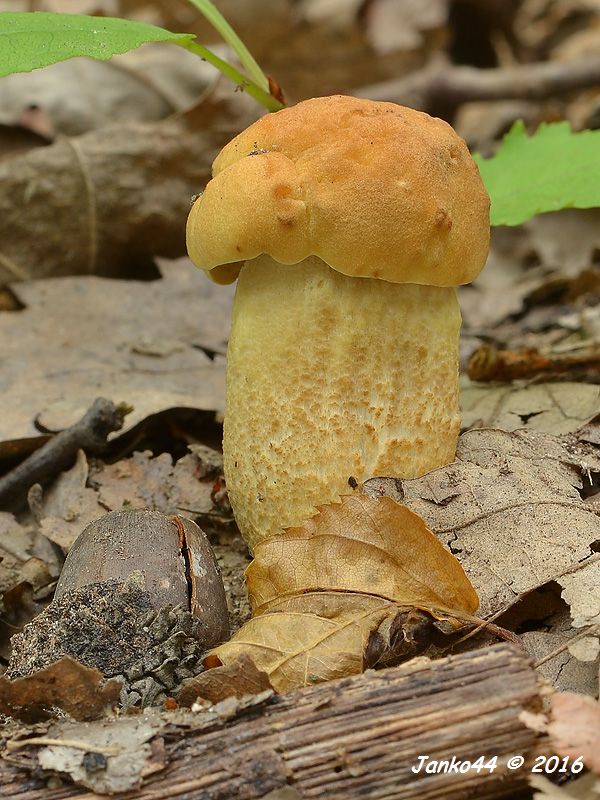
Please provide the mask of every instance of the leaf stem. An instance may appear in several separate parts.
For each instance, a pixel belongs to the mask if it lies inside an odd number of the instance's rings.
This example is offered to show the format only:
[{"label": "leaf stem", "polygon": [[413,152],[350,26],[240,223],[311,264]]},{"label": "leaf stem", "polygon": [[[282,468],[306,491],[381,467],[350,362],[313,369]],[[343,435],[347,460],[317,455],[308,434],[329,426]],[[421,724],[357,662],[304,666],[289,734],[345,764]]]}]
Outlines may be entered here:
[{"label": "leaf stem", "polygon": [[277,111],[283,108],[283,104],[245,75],[230,64],[219,57],[207,48],[193,41],[178,41],[174,40],[173,43],[196,54],[215,67],[224,75],[246,91],[251,96],[260,103],[269,111]]},{"label": "leaf stem", "polygon": [[210,0],[189,0],[189,2],[197,8],[235,52],[249,76],[258,87],[268,93],[269,87],[268,79],[244,43]]}]

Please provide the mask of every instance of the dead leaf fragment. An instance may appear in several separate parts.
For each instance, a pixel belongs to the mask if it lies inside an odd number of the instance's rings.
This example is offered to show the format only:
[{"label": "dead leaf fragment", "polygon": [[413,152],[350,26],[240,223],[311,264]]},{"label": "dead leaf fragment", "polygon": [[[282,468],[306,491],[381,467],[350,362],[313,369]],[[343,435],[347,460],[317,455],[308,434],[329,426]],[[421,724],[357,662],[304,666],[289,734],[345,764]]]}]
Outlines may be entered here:
[{"label": "dead leaf fragment", "polygon": [[5,592],[9,592],[24,582],[29,584],[34,590],[38,590],[52,582],[57,576],[54,570],[54,564],[51,565],[35,554],[36,533],[33,527],[27,527],[19,523],[12,514],[5,512],[0,512],[0,611],[3,610],[2,598]]},{"label": "dead leaf fragment", "polygon": [[111,680],[102,685],[103,675],[97,670],[86,667],[67,656],[27,677],[19,678],[11,681],[0,675],[0,712],[30,722],[46,719],[51,713],[52,707],[58,707],[76,719],[85,720],[100,716],[108,706],[117,702],[122,684],[117,680]]},{"label": "dead leaf fragment", "polygon": [[570,433],[575,431],[600,413],[600,386],[586,383],[540,383],[527,386],[474,384],[463,378],[461,382],[461,395],[462,423],[465,428],[475,425],[511,431],[522,428],[555,435]]},{"label": "dead leaf fragment", "polygon": [[570,605],[574,628],[579,628],[588,625],[595,625],[600,623],[600,561],[595,561],[578,570],[561,577],[559,581],[563,589],[562,597]]},{"label": "dead leaf fragment", "polygon": [[144,776],[160,771],[166,766],[167,756],[159,734],[163,724],[159,718],[144,714],[136,717],[122,717],[88,723],[58,722],[51,726],[47,736],[39,739],[41,745],[47,738],[47,744],[39,749],[37,756],[38,764],[44,769],[68,775],[75,784],[86,787],[100,794],[119,794],[139,787]]},{"label": "dead leaf fragment", "polygon": [[84,452],[80,450],[75,463],[71,469],[61,473],[46,494],[42,494],[41,487],[30,493],[30,506],[37,520],[40,532],[50,540],[56,543],[66,552],[86,526],[106,513],[106,509],[98,501],[97,493],[87,486],[89,471],[87,459]]},{"label": "dead leaf fragment", "polygon": [[239,698],[248,695],[254,695],[273,688],[266,673],[259,670],[249,656],[243,653],[237,660],[224,667],[217,667],[183,682],[181,690],[177,694],[177,700],[180,705],[189,707],[200,698],[211,703],[217,703],[229,697]]},{"label": "dead leaf fragment", "polygon": [[30,506],[42,534],[65,550],[69,550],[75,540],[87,525],[103,516],[106,512],[142,508],[157,510],[165,514],[176,514],[182,511],[189,511],[199,515],[215,512],[213,499],[214,471],[222,467],[221,455],[204,447],[181,458],[174,464],[171,456],[165,453],[153,458],[149,452],[135,451],[131,458],[96,467],[91,477],[85,454],[80,450],[75,466],[60,474],[46,493],[42,493],[40,487],[29,495]]},{"label": "dead leaf fragment", "polygon": [[[15,314],[0,314],[0,339],[2,343],[3,413],[0,419],[0,453],[14,455],[15,445],[24,446],[24,440],[40,437],[40,426],[52,432],[65,429],[80,419],[96,397],[100,385],[105,396],[118,398],[134,408],[119,434],[123,434],[148,417],[171,408],[186,408],[213,411],[224,408],[224,353],[232,293],[214,290],[206,278],[187,260],[164,265],[164,278],[152,282],[112,280],[90,277],[40,280],[21,284],[13,288],[26,308]],[[167,341],[177,343],[177,348],[155,356],[138,350],[141,342],[163,344]]]},{"label": "dead leaf fragment", "polygon": [[581,758],[587,768],[600,775],[600,703],[592,698],[568,692],[557,692],[552,695],[551,700],[552,717],[548,730],[553,746],[561,756],[573,759]]}]

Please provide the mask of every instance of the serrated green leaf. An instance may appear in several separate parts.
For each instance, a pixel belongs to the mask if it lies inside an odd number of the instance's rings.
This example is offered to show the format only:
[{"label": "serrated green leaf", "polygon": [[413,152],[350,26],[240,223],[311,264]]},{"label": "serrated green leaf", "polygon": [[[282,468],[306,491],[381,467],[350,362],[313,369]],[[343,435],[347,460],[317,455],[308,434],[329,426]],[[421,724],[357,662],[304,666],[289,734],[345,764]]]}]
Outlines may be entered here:
[{"label": "serrated green leaf", "polygon": [[488,159],[475,155],[486,188],[491,198],[491,225],[517,225],[538,214],[570,207],[587,208],[600,206],[600,131],[586,131],[574,133],[567,122],[542,124],[532,136],[527,135],[523,121],[514,124],[494,156]]},{"label": "serrated green leaf", "polygon": [[18,72],[26,72],[74,57],[84,56],[105,61],[115,55],[124,53],[149,42],[170,42],[184,44],[194,40],[193,35],[174,33],[150,24],[115,18],[52,13],[48,12],[0,12],[0,77]]}]

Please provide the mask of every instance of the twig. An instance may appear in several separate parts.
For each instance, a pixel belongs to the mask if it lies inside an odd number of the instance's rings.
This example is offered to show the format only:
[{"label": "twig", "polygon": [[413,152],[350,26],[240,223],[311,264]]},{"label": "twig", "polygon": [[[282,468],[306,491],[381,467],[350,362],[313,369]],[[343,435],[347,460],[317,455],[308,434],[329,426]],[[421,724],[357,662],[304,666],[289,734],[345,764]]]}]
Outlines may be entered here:
[{"label": "twig", "polygon": [[541,377],[545,380],[560,381],[585,381],[593,383],[600,383],[600,345],[592,344],[572,353],[553,353],[545,354],[534,348],[519,350],[503,350],[489,344],[483,344],[470,356],[467,367],[467,374],[471,380],[483,382],[490,381],[509,382],[513,380],[536,378]]},{"label": "twig", "polygon": [[406,77],[372,85],[357,93],[375,100],[392,101],[431,113],[441,109],[450,115],[462,102],[511,99],[530,100],[541,100],[600,85],[600,58],[587,58],[565,62],[547,62],[526,64],[513,67],[484,70],[470,67],[453,67],[444,61],[438,61]]},{"label": "twig", "polygon": [[584,561],[571,564],[566,568],[560,572],[549,577],[542,582],[521,592],[511,601],[485,620],[482,620],[478,626],[454,642],[454,646],[474,636],[482,630],[486,628],[495,620],[507,613],[509,610],[535,591],[553,581],[557,582],[559,578],[578,571],[600,560],[600,552],[593,555]]},{"label": "twig", "polygon": [[545,663],[551,660],[563,652],[567,650],[572,643],[589,636],[597,635],[600,631],[600,625],[591,625],[584,627],[580,632],[540,659],[533,665],[536,669]]},{"label": "twig", "polygon": [[0,479],[0,505],[14,502],[23,498],[32,485],[46,480],[71,464],[78,450],[82,449],[89,452],[98,452],[106,446],[106,440],[109,434],[121,428],[126,415],[132,408],[123,403],[116,405],[112,402],[103,398],[97,398],[83,417],[72,426],[57,434],[49,441]]}]

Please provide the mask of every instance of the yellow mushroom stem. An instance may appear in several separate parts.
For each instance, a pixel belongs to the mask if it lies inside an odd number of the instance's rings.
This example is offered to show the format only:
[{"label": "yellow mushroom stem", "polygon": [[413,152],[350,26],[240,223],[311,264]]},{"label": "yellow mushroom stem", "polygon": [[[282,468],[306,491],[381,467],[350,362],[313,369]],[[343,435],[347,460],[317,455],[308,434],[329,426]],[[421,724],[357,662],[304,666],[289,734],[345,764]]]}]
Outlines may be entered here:
[{"label": "yellow mushroom stem", "polygon": [[226,411],[223,442],[225,476],[236,521],[250,547],[316,514],[316,507],[352,492],[353,479],[360,482],[377,475],[413,478],[454,460],[460,422],[458,403],[458,343],[461,318],[454,288],[392,283],[377,279],[349,277],[334,270],[316,256],[287,267],[266,256],[261,256],[243,265],[238,281],[228,353]]}]

